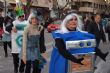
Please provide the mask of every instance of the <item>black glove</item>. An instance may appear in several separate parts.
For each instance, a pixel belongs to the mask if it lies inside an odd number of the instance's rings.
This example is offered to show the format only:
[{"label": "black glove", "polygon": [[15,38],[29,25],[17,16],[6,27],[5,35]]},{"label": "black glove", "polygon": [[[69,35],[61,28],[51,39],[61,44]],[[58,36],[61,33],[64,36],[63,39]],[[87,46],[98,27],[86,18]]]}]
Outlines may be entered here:
[{"label": "black glove", "polygon": [[85,64],[81,63],[84,59],[85,58],[82,58],[78,59],[76,63],[81,64],[79,65],[83,65]]},{"label": "black glove", "polygon": [[40,48],[40,53],[45,53],[46,52],[46,48],[42,48],[44,49]]}]

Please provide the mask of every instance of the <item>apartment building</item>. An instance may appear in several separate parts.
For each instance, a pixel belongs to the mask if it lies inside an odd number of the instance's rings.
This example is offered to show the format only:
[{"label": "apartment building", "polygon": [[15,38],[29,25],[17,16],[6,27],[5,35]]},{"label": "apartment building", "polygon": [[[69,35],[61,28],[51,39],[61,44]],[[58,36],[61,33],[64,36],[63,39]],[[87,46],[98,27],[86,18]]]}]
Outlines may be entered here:
[{"label": "apartment building", "polygon": [[[66,10],[71,9],[79,11],[79,13],[83,15],[84,14],[90,14],[88,15],[99,13],[109,14],[110,12],[110,8],[109,10],[110,6],[110,0],[53,0],[54,2],[53,6],[54,4],[53,8],[54,7],[58,9],[58,7],[61,8],[66,7],[63,9],[68,9]],[[67,3],[68,5],[65,7],[65,6]]]},{"label": "apartment building", "polygon": [[109,4],[110,2],[110,0],[104,0]]},{"label": "apartment building", "polygon": [[84,13],[94,13],[92,14],[99,13],[109,13],[109,11],[110,5],[106,2],[108,1],[102,0],[71,0],[74,1],[76,6],[78,7],[79,11],[79,12]]}]

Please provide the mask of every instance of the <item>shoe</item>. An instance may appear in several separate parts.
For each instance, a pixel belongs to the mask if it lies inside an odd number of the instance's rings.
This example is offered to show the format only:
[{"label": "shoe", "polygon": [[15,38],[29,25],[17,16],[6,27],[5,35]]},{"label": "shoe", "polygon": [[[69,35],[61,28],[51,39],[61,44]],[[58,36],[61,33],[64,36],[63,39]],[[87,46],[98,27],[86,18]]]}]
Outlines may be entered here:
[{"label": "shoe", "polygon": [[25,73],[23,72],[18,72],[21,73]]},{"label": "shoe", "polygon": [[108,52],[104,54],[102,58],[106,63],[106,58],[109,53],[110,52]]},{"label": "shoe", "polygon": [[15,70],[14,73],[18,73],[19,72]]},{"label": "shoe", "polygon": [[15,68],[14,73],[18,73],[18,69],[16,69]]},{"label": "shoe", "polygon": [[95,66],[94,69],[95,70],[98,68]]},{"label": "shoe", "polygon": [[8,57],[8,54],[5,54],[5,57]]}]

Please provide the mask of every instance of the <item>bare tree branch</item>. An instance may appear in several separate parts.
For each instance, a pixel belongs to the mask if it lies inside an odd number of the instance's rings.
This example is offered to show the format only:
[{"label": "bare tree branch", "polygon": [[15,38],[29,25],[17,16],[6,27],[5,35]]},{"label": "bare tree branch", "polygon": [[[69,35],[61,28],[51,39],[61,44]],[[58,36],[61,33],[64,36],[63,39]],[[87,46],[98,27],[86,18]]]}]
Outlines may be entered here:
[{"label": "bare tree branch", "polygon": [[66,6],[67,8],[68,3],[69,5],[69,0],[65,0],[67,1],[66,5],[62,8],[59,10],[63,10]]},{"label": "bare tree branch", "polygon": [[[63,10],[66,6],[67,8],[68,3],[69,5],[69,0],[66,0],[67,2],[65,6],[61,8],[59,8],[59,10]],[[57,4],[58,6],[58,0],[56,0]]]},{"label": "bare tree branch", "polygon": [[66,0],[66,4],[62,7],[60,9],[59,5],[58,0],[52,0],[54,1],[55,9],[57,9],[58,13],[58,17],[61,18],[65,7],[67,7],[68,3],[69,5],[69,0]]}]

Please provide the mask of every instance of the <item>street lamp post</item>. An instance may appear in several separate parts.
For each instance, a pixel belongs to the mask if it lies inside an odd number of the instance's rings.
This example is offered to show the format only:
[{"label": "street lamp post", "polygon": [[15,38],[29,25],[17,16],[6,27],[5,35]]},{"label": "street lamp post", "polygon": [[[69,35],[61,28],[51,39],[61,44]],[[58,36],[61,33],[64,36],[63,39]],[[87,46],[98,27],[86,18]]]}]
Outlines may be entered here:
[{"label": "street lamp post", "polygon": [[108,7],[109,3],[108,5],[108,0],[105,0],[106,4],[105,5],[105,13],[108,14]]},{"label": "street lamp post", "polygon": [[6,0],[4,0],[4,16],[6,16],[7,12],[6,4]]}]

